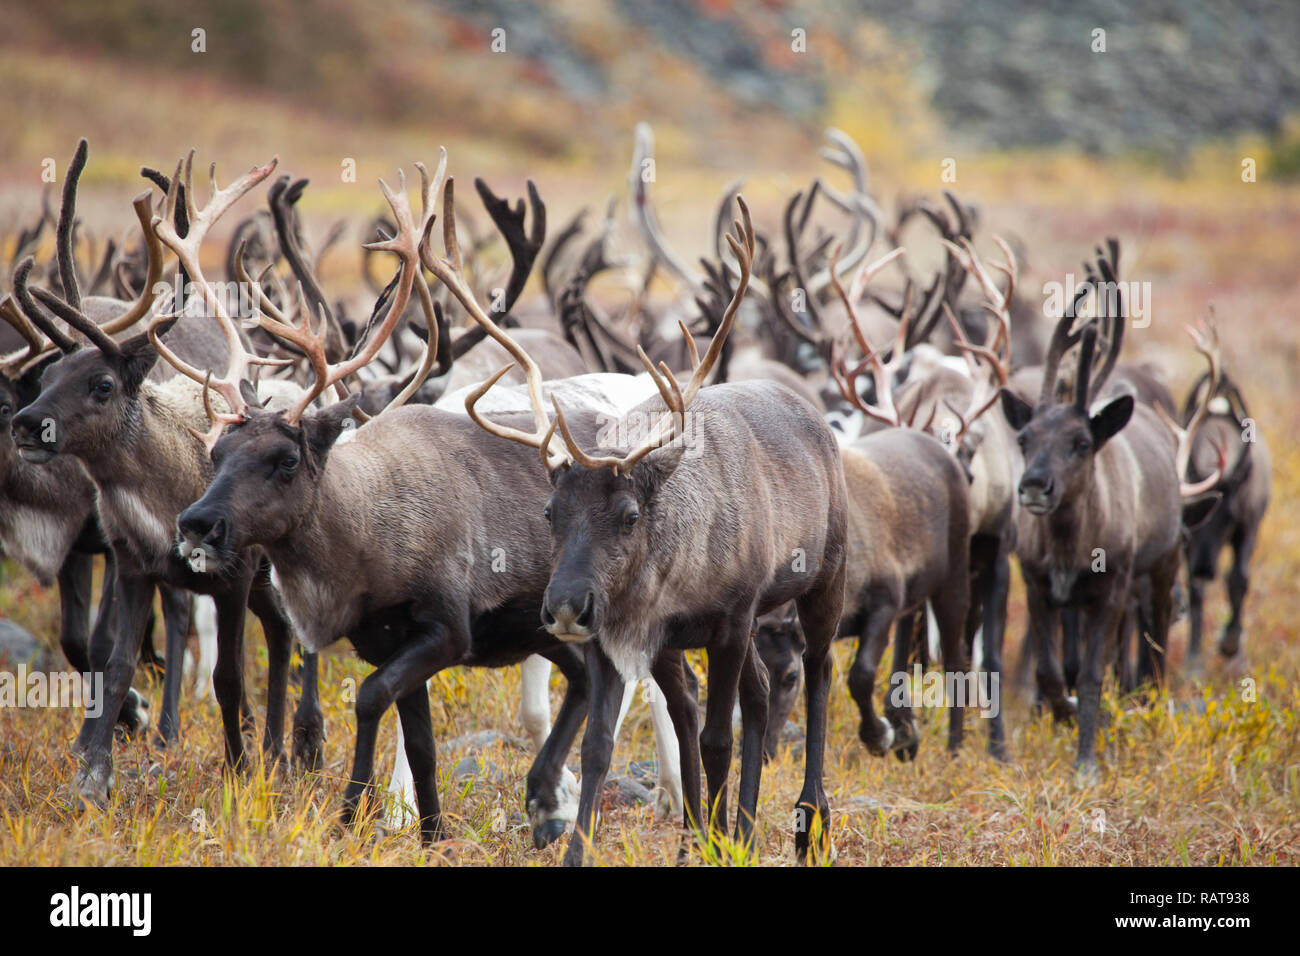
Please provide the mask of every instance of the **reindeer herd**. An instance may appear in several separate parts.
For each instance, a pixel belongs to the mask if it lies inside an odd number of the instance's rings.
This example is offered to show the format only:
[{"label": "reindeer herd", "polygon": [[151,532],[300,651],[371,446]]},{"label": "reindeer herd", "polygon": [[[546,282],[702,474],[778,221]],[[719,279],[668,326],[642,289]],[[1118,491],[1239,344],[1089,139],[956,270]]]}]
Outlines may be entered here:
[{"label": "reindeer herd", "polygon": [[[374,302],[330,298],[317,275],[338,227],[312,252],[297,207],[307,185],[260,165],[198,204],[190,155],[133,201],[138,241],[106,244],[95,273],[83,273],[74,253],[92,246],[75,214],[78,182],[89,155],[83,139],[64,178],[61,207],[16,237],[0,364],[0,548],[61,596],[60,646],[74,671],[104,674],[105,706],[77,735],[75,795],[101,806],[112,791],[115,728],[144,733],[150,705],[131,685],[142,660],[164,672],[157,744],[178,739],[183,657],[193,622],[223,721],[226,765],[240,771],[254,717],[244,677],[246,611],[259,618],[269,657],[262,752],[282,762],[290,679],[301,683],[290,743],[294,764],[314,770],[325,760],[317,655],[344,637],[373,669],[356,693],[356,742],[342,809],[347,824],[383,805],[374,779],[379,722],[394,703],[399,717],[398,802],[412,805],[423,840],[443,837],[428,681],[446,667],[523,665],[521,717],[537,750],[523,797],[538,848],[575,826],[564,862],[582,863],[590,851],[618,728],[638,681],[651,680],[661,804],[681,811],[688,846],[726,829],[735,708],[742,728],[735,839],[753,844],[762,770],[804,685],[806,743],[794,838],[799,859],[831,853],[823,776],[833,640],[857,638],[847,689],[860,710],[859,738],[871,754],[914,758],[920,742],[912,707],[888,693],[878,712],[878,671],[893,634],[891,687],[936,636],[944,670],[1001,676],[1013,554],[1024,578],[1029,624],[1023,659],[1036,661],[1038,697],[1057,721],[1078,721],[1078,770],[1095,775],[1102,686],[1110,668],[1124,691],[1162,682],[1184,564],[1191,612],[1190,666],[1199,666],[1204,585],[1231,544],[1230,617],[1218,648],[1239,654],[1249,563],[1269,493],[1269,452],[1222,365],[1214,325],[1189,330],[1209,366],[1179,410],[1159,374],[1120,359],[1127,321],[1118,242],[1107,240],[1089,258],[1086,281],[1052,325],[1018,283],[1017,255],[998,237],[996,262],[975,252],[972,210],[955,197],[905,204],[887,229],[856,144],[833,129],[822,155],[851,178],[846,192],[819,177],[789,200],[775,232],[758,231],[737,186],[724,193],[700,272],[669,247],[651,203],[653,136],[638,127],[627,198],[637,253],[619,247],[614,206],[593,230],[582,213],[551,239],[537,187],[513,204],[476,180],[476,190],[511,259],[504,278],[486,254],[494,240],[460,211],[446,155],[409,190],[401,172],[362,257]],[[203,245],[219,219],[265,181],[269,207],[236,225],[220,281],[205,276]],[[901,242],[916,227],[938,232],[944,263],[929,281],[911,275]],[[697,680],[685,651],[707,649],[707,692],[701,727]],[[987,723],[989,753],[1010,759],[1000,708]],[[564,699],[552,724],[547,690],[552,663],[565,677]],[[949,708],[948,749],[961,746],[968,702]],[[649,294],[657,274],[684,293],[666,306]],[[54,226],[54,257],[43,269],[34,263],[46,225]],[[166,653],[153,654],[155,594],[161,601]],[[564,765],[585,720],[578,782]],[[92,565],[104,557],[103,591],[92,617]],[[386,256],[396,262],[391,281],[370,278]],[[534,271],[545,295],[521,299]]]}]

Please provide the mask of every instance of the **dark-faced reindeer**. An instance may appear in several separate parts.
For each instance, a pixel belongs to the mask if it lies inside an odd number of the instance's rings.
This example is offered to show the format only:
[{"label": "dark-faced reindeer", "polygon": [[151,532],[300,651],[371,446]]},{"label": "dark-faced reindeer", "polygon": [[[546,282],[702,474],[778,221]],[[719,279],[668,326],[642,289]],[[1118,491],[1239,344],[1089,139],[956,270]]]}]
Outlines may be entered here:
[{"label": "dark-faced reindeer", "polygon": [[[267,725],[262,747],[271,760],[282,756],[283,714],[292,638],[255,552],[241,552],[218,577],[197,573],[175,549],[170,529],[180,511],[206,488],[213,469],[200,433],[211,407],[200,386],[177,376],[160,386],[146,380],[159,355],[155,349],[176,318],[156,319],[150,329],[119,344],[71,302],[47,295],[42,302],[92,343],[63,356],[43,373],[41,396],[14,418],[11,431],[25,460],[43,463],[61,455],[78,458],[97,487],[100,520],[118,563],[117,629],[105,676],[105,717],[86,719],[74,748],[82,760],[75,791],[90,802],[104,803],[112,784],[113,720],[128,692],[154,588],[161,583],[213,596],[217,605],[219,653],[213,682],[223,718],[227,761],[231,767],[243,766],[243,626],[246,605],[261,618],[270,654]],[[225,189],[214,189],[204,209],[195,207],[191,185],[192,153],[183,168],[189,233],[181,238],[173,224],[181,181],[181,166],[171,181],[163,214],[152,219],[152,232],[173,251],[218,322],[205,327],[224,332],[229,376],[239,375],[254,359],[199,267],[199,245],[219,216],[272,171],[276,162],[254,169]],[[294,754],[310,764],[318,761],[324,731],[315,697],[315,658],[311,658],[295,725]],[[179,688],[179,666],[164,687],[164,711],[171,711]],[[173,366],[194,368],[168,349]],[[209,353],[208,367],[220,361]]]},{"label": "dark-faced reindeer", "polygon": [[[356,697],[357,737],[352,774],[344,796],[344,820],[355,821],[364,797],[373,797],[373,760],[379,719],[396,702],[412,778],[422,839],[434,840],[444,833],[436,789],[436,761],[426,681],[449,666],[506,666],[540,653],[559,666],[569,683],[557,722],[529,774],[526,799],[539,846],[563,832],[563,820],[551,827],[562,764],[586,710],[587,682],[580,654],[537,627],[549,567],[543,510],[549,487],[527,451],[491,439],[465,416],[404,402],[421,376],[346,442],[336,442],[351,417],[355,396],[323,410],[309,411],[310,402],[372,358],[414,292],[431,330],[424,360],[426,374],[436,352],[436,323],[421,258],[479,322],[489,322],[463,277],[455,234],[453,183],[444,190],[444,238],[450,258],[434,259],[426,250],[440,168],[432,183],[421,166],[423,209],[417,221],[404,191],[383,189],[397,221],[395,234],[371,248],[395,253],[402,261],[393,306],[358,358],[334,366],[324,361],[323,342],[309,326],[273,322],[264,326],[309,356],[316,378],[308,394],[283,413],[240,405],[214,449],[216,478],[176,521],[185,548],[201,548],[211,575],[244,549],[259,546],[267,552],[287,611],[304,646],[317,651],[344,636],[375,669]],[[532,366],[528,384],[540,388],[540,378]]]},{"label": "dark-faced reindeer", "polygon": [[[1018,486],[1017,551],[1022,567],[1038,665],[1039,688],[1058,720],[1072,717],[1074,709],[1066,699],[1056,637],[1063,609],[1077,608],[1082,655],[1079,683],[1077,767],[1091,777],[1096,771],[1096,739],[1103,679],[1136,577],[1150,577],[1152,638],[1162,652],[1166,643],[1179,558],[1183,495],[1198,490],[1181,486],[1175,462],[1179,443],[1153,412],[1126,393],[1094,406],[1113,364],[1109,359],[1096,378],[1091,375],[1099,322],[1108,315],[1121,325],[1125,320],[1124,303],[1114,274],[1112,257],[1099,256],[1098,317],[1076,331],[1073,307],[1058,323],[1050,343],[1038,403],[1032,406],[1008,389],[1001,390],[1003,414],[1014,429],[1026,466]],[[1079,344],[1073,403],[1055,401],[1058,364],[1067,347]]]},{"label": "dark-faced reindeer", "polygon": [[[1219,470],[1223,476],[1209,491],[1221,497],[1213,512],[1198,524],[1189,515],[1185,546],[1189,582],[1190,626],[1188,658],[1193,667],[1198,663],[1202,644],[1204,588],[1217,575],[1220,552],[1226,544],[1232,547],[1232,565],[1226,580],[1231,613],[1218,638],[1219,654],[1230,659],[1241,652],[1242,610],[1249,582],[1249,568],[1261,521],[1269,503],[1272,456],[1236,384],[1223,372],[1216,386],[1212,372],[1205,372],[1189,392],[1182,408],[1181,428],[1169,422],[1178,432],[1191,432],[1186,455],[1179,463],[1185,483],[1199,484]],[[1218,338],[1211,325],[1211,335]]]},{"label": "dark-faced reindeer", "polygon": [[[33,263],[29,256],[14,269],[14,290],[23,311],[8,296],[0,305],[0,313],[28,344],[24,353],[5,357],[1,389],[5,395],[0,418],[0,544],[46,585],[57,577],[61,605],[60,644],[71,667],[81,672],[102,671],[110,655],[115,614],[116,562],[98,520],[95,486],[78,459],[61,456],[40,465],[22,459],[9,433],[12,418],[40,394],[41,373],[61,355],[78,350],[78,333],[67,331],[34,300],[62,303],[45,290],[27,288]],[[120,341],[154,305],[162,272],[162,249],[151,228],[152,209],[148,192],[135,198],[133,205],[142,232],[147,259],[146,279],[133,303],[96,296],[80,297],[75,266],[59,261],[72,254],[71,242],[65,240],[75,216],[76,192],[89,150],[82,139],[68,168],[56,233],[56,270],[70,277],[66,295],[97,316],[105,333]],[[178,679],[183,648],[190,621],[190,598],[183,590],[160,586],[169,658],[175,663],[167,678]],[[99,553],[105,556],[103,595],[93,633],[87,631],[93,557]],[[117,718],[132,733],[147,721],[147,700],[132,690]],[[177,725],[176,695],[170,696],[157,725],[162,740],[174,739]],[[152,609],[145,623],[142,659],[162,664],[152,651]],[[186,354],[206,348],[203,336],[181,335],[177,346]],[[209,634],[203,614],[198,616],[202,665],[208,662]],[[157,368],[149,374],[155,383],[165,378]]]},{"label": "dark-faced reindeer", "polygon": [[[842,470],[833,436],[812,407],[776,382],[744,382],[701,388],[716,362],[748,283],[754,249],[753,227],[741,202],[743,220],[728,241],[741,269],[735,292],[713,341],[684,386],[666,368],[642,359],[659,389],[659,397],[634,409],[637,422],[654,422],[639,442],[605,429],[592,452],[584,451],[577,434],[591,430],[586,413],[567,418],[556,402],[554,421],[534,395],[534,433],[504,428],[472,413],[488,431],[539,450],[554,487],[547,509],[554,554],[541,618],[548,632],[571,644],[584,644],[593,699],[584,736],[578,828],[565,863],[581,863],[596,823],[597,802],[610,761],[613,725],[624,681],[652,673],[665,694],[680,740],[687,830],[703,826],[699,795],[700,753],[708,780],[710,820],[726,826],[726,776],[732,751],[732,711],[739,691],[743,720],[742,763],[736,837],[747,844],[752,840],[766,722],[767,680],[751,640],[755,616],[794,599],[807,640],[805,659],[809,713],[804,786],[797,805],[805,824],[796,833],[796,852],[805,857],[817,813],[824,842],[829,811],[821,780],[829,673],[829,651],[843,600],[846,506]],[[702,646],[709,651],[709,695],[703,734],[684,680],[682,648]],[[684,428],[695,437],[688,455]]]}]

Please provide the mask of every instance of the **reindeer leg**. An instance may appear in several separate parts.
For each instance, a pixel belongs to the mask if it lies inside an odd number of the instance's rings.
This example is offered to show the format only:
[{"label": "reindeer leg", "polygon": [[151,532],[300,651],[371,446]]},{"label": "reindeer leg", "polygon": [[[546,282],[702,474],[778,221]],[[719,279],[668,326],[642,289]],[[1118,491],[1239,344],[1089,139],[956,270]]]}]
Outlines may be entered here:
[{"label": "reindeer leg", "polygon": [[[892,721],[902,710],[891,712],[891,720],[877,716],[874,704],[874,686],[876,673],[889,637],[890,627],[898,615],[898,602],[895,596],[877,588],[866,596],[866,612],[854,662],[848,676],[849,691],[860,711],[859,736],[869,752],[876,756],[884,756],[895,745],[897,735]],[[898,725],[900,729],[912,726],[901,720]]]},{"label": "reindeer leg", "polygon": [[[418,700],[408,700],[406,714],[399,708],[406,754],[411,771],[420,818],[421,840],[426,843],[443,838],[442,825],[434,791],[433,758],[421,752],[427,741],[432,744],[432,731],[428,708],[426,683],[434,674],[462,659],[470,644],[468,614],[454,610],[443,619],[427,622],[413,621],[407,629],[398,648],[363,681],[358,691],[355,708],[357,722],[356,743],[352,773],[344,792],[343,822],[350,827],[358,818],[363,794],[369,798],[369,808],[373,810],[379,803],[374,798],[373,763],[379,724],[385,712],[396,702],[423,694],[425,703],[421,706]],[[422,764],[423,772],[412,757],[413,745]]]},{"label": "reindeer leg", "polygon": [[581,751],[581,789],[575,829],[563,860],[564,866],[581,866],[585,861],[586,846],[592,842],[597,822],[599,799],[603,789],[614,746],[613,730],[623,693],[623,679],[597,642],[593,640],[585,644],[585,660],[590,689],[590,702]]},{"label": "reindeer leg", "polygon": [[245,611],[247,607],[252,576],[251,571],[241,567],[237,574],[227,582],[227,587],[213,597],[217,609],[218,631],[218,655],[213,677],[213,688],[222,717],[227,767],[238,772],[245,769],[243,736],[244,726],[243,716],[247,703],[243,673]]},{"label": "reindeer leg", "polygon": [[101,595],[93,628],[90,633],[88,648],[89,666],[86,670],[101,671],[105,670],[112,653],[118,613],[117,588],[117,561],[111,550],[104,554],[104,572],[101,587]]},{"label": "reindeer leg", "polygon": [[1062,641],[1063,673],[1066,690],[1078,693],[1080,665],[1080,621],[1078,609],[1066,606],[1059,613],[1061,623]]},{"label": "reindeer leg", "polygon": [[319,695],[319,660],[317,654],[303,649],[300,679],[301,695],[293,720],[292,743],[292,759],[294,764],[304,771],[312,772],[322,769],[324,761],[324,727]]},{"label": "reindeer leg", "polygon": [[1007,758],[1000,694],[1003,676],[1002,660],[1010,576],[1009,546],[1004,538],[999,540],[996,555],[988,566],[983,611],[983,668],[989,676],[990,685],[988,706],[993,713],[986,715],[989,722],[989,752],[997,761]]},{"label": "reindeer leg", "polygon": [[[85,674],[91,672],[89,628],[89,612],[92,583],[93,559],[91,555],[74,551],[68,554],[57,574],[60,604],[60,623],[59,644],[72,670]],[[106,595],[112,588],[111,582],[106,582]]]},{"label": "reindeer leg", "polygon": [[[965,591],[969,584],[969,573],[963,569],[942,593],[935,596],[931,603],[936,616],[939,628],[944,670],[950,673],[966,674],[969,670],[964,627],[968,612],[968,596]],[[953,701],[948,702],[949,720],[948,751],[955,754],[960,748],[963,736],[965,709],[971,705],[969,695],[963,707],[957,707]]]},{"label": "reindeer leg", "polygon": [[155,745],[164,748],[176,740],[179,734],[179,703],[183,670],[182,664],[185,644],[189,628],[191,598],[188,591],[159,584],[157,588],[162,604],[165,639],[165,657],[163,699]]},{"label": "reindeer leg", "polygon": [[1096,744],[1100,713],[1101,696],[1107,662],[1111,659],[1120,619],[1124,612],[1128,590],[1126,583],[1127,575],[1117,571],[1119,580],[1099,609],[1089,607],[1080,611],[1083,644],[1083,663],[1079,693],[1078,725],[1079,731],[1076,768],[1088,778],[1095,777],[1097,767]]},{"label": "reindeer leg", "polygon": [[[523,664],[536,660],[544,663],[547,677],[553,662],[566,678],[566,689],[555,723],[546,735],[527,775],[525,796],[535,847],[541,849],[560,837],[577,816],[577,783],[564,763],[588,710],[588,678],[583,654],[570,645],[561,645],[540,656],[531,657]],[[545,709],[549,719],[549,701]]]},{"label": "reindeer leg", "polygon": [[1188,579],[1189,621],[1189,637],[1187,657],[1189,668],[1199,673],[1201,666],[1201,650],[1204,620],[1204,581],[1191,573],[1189,568]]},{"label": "reindeer leg", "polygon": [[[904,700],[897,698],[897,690],[910,681],[910,667],[913,661],[920,664],[923,671],[928,668],[929,652],[928,619],[924,605],[918,611],[900,615],[894,623],[894,643],[892,671],[884,706],[895,756],[901,763],[915,759],[919,750],[919,739],[912,706]],[[850,674],[850,686],[852,689],[852,674]],[[918,640],[917,633],[924,635]]]},{"label": "reindeer leg", "polygon": [[708,833],[726,832],[728,816],[727,784],[733,745],[732,718],[747,653],[752,643],[750,639],[755,615],[752,606],[747,606],[748,612],[723,622],[715,633],[717,639],[709,646],[708,667],[708,687],[704,725],[700,737],[700,748],[708,794]]},{"label": "reindeer leg", "polygon": [[1029,621],[1029,629],[1033,638],[1038,690],[1041,699],[1047,702],[1051,708],[1054,721],[1058,723],[1068,722],[1073,719],[1075,708],[1065,697],[1065,685],[1056,643],[1056,636],[1062,615],[1059,609],[1046,603],[1046,583],[1033,575],[1024,575]]},{"label": "reindeer leg", "polygon": [[739,689],[742,725],[741,770],[738,800],[738,812],[734,838],[748,850],[752,849],[763,760],[763,745],[768,715],[769,683],[768,673],[753,643],[751,629],[751,637],[742,668]]},{"label": "reindeer leg", "polygon": [[288,624],[263,569],[258,572],[248,595],[248,607],[261,621],[268,652],[267,712],[262,745],[263,754],[270,765],[279,764],[285,761],[283,745],[285,708],[293,640]]},{"label": "reindeer leg", "polygon": [[138,660],[144,624],[147,619],[155,585],[150,578],[133,575],[122,575],[117,578],[119,632],[105,671],[95,673],[103,681],[99,691],[99,707],[93,712],[88,709],[73,751],[81,758],[73,792],[85,801],[101,806],[106,804],[113,785],[112,758],[113,730],[130,692]]},{"label": "reindeer leg", "polygon": [[436,753],[427,685],[421,680],[416,689],[396,699],[396,703],[403,734],[405,751],[412,776],[420,822],[421,839],[426,843],[441,840],[445,837],[437,794]]},{"label": "reindeer leg", "polygon": [[1256,528],[1240,530],[1232,537],[1233,563],[1227,579],[1227,587],[1231,609],[1231,617],[1220,636],[1218,646],[1221,656],[1232,658],[1241,650],[1242,609],[1249,585],[1249,568],[1256,542]]},{"label": "reindeer leg", "polygon": [[700,800],[701,782],[701,765],[699,749],[699,717],[696,691],[693,680],[694,676],[681,651],[667,650],[661,652],[652,669],[652,675],[663,696],[678,742],[682,794],[684,838],[679,855],[679,862],[685,862],[693,834],[698,831],[703,818]]},{"label": "reindeer leg", "polygon": [[1180,562],[1180,550],[1176,548],[1150,573],[1147,587],[1139,593],[1137,610],[1139,626],[1146,629],[1150,636],[1155,664],[1154,676],[1156,685],[1160,687],[1164,685],[1167,664],[1168,638],[1173,612],[1173,587],[1177,579]]},{"label": "reindeer leg", "polygon": [[830,649],[837,632],[844,602],[845,567],[842,559],[824,584],[807,592],[796,600],[799,620],[807,642],[804,657],[807,720],[804,782],[796,807],[795,850],[800,863],[806,860],[814,824],[813,814],[820,818],[820,839],[814,850],[814,857],[828,858],[832,849],[830,838],[830,809],[823,785],[827,709],[831,679]]}]

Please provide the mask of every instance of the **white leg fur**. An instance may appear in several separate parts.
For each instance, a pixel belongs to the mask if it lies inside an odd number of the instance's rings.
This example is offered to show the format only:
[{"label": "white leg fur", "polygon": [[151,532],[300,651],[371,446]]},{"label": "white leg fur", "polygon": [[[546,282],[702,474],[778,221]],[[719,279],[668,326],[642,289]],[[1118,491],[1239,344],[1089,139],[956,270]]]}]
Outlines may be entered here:
[{"label": "white leg fur", "polygon": [[195,700],[212,696],[212,681],[217,655],[217,628],[215,603],[211,597],[195,594],[193,600],[193,610],[195,629],[197,634],[199,653],[194,689]]},{"label": "white leg fur", "polygon": [[937,620],[928,601],[926,607],[926,636],[929,660],[932,668],[941,658],[941,644]]},{"label": "white leg fur", "polygon": [[663,695],[651,677],[649,684],[651,699],[651,720],[655,739],[657,776],[655,812],[657,818],[664,819],[681,814],[683,806],[683,796],[681,775],[680,752],[677,737]]},{"label": "white leg fur", "polygon": [[518,717],[533,745],[534,752],[539,752],[549,733],[551,725],[550,716],[549,685],[551,673],[551,661],[538,655],[532,655],[521,663],[521,696]]},{"label": "white leg fur", "polygon": [[[385,821],[392,829],[401,829],[411,825],[416,819],[415,795],[413,785],[413,778],[406,755],[404,736],[399,718],[397,726],[397,737],[396,756],[393,774],[388,787],[389,800]],[[426,692],[431,685],[431,681],[426,683]]]}]

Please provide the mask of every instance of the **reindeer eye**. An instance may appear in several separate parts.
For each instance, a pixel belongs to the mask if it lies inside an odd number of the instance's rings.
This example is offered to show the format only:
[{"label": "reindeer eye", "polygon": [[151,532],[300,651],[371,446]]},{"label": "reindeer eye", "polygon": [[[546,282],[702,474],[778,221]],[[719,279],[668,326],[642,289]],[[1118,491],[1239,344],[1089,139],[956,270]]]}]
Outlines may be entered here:
[{"label": "reindeer eye", "polygon": [[625,515],[624,520],[625,527],[630,529],[635,524],[639,517],[639,513],[633,509]]},{"label": "reindeer eye", "polygon": [[1074,443],[1074,451],[1077,453],[1084,453],[1091,447],[1091,443],[1089,439],[1083,438],[1077,438]]},{"label": "reindeer eye", "polygon": [[299,459],[295,456],[290,455],[282,459],[280,463],[281,469],[287,473],[291,473],[295,471],[299,464]]},{"label": "reindeer eye", "polygon": [[1023,452],[1026,446],[1026,437],[1022,434],[1018,434],[1016,439],[1019,447]]},{"label": "reindeer eye", "polygon": [[12,407],[9,403],[0,404],[0,416],[8,416],[12,411]]},{"label": "reindeer eye", "polygon": [[105,379],[99,381],[92,386],[92,393],[98,397],[105,397],[111,394],[113,390],[113,381]]},{"label": "reindeer eye", "polygon": [[549,523],[551,522],[552,518],[552,512],[549,505],[544,508],[543,515],[544,519]]}]

